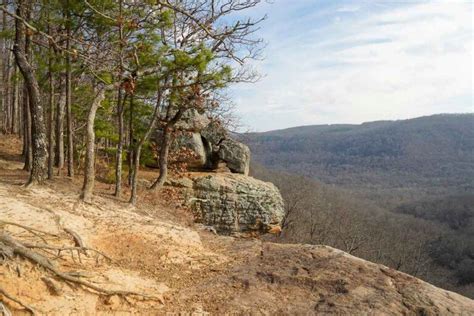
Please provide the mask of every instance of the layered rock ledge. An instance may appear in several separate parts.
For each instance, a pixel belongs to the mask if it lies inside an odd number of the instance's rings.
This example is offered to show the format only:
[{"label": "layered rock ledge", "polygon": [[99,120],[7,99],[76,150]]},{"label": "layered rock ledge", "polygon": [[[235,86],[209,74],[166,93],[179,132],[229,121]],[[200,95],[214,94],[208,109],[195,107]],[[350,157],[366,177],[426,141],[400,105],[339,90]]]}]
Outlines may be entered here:
[{"label": "layered rock ledge", "polygon": [[284,214],[284,203],[279,191],[274,184],[261,181],[245,175],[229,173],[210,173],[192,177],[192,183],[187,184],[187,202],[193,213],[197,222],[214,227],[218,232],[223,233],[254,231],[267,232],[272,226],[281,224]]}]

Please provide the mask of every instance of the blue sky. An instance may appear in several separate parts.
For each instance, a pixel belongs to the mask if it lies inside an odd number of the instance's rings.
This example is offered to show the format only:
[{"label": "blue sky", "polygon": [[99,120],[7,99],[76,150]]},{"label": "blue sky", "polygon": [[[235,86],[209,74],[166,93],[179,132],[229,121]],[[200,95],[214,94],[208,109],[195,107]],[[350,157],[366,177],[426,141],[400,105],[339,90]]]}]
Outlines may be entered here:
[{"label": "blue sky", "polygon": [[256,17],[267,14],[267,18],[258,34],[267,42],[263,61],[257,61],[252,64],[264,76],[257,84],[239,84],[231,89],[230,94],[236,105],[236,113],[240,118],[244,130],[263,131],[301,125],[343,123],[361,123],[366,121],[409,118],[437,113],[474,112],[473,97],[473,5],[471,1],[366,1],[274,0],[269,3],[265,2],[249,14]]}]

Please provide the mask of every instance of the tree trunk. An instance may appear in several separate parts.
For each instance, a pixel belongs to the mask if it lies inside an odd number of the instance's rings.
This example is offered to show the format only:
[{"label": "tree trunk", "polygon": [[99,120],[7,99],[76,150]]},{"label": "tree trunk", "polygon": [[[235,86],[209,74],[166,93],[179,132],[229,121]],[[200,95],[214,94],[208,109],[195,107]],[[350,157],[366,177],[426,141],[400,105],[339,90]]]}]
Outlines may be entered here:
[{"label": "tree trunk", "polygon": [[168,172],[168,161],[169,151],[171,140],[171,130],[167,125],[163,130],[161,141],[160,155],[159,160],[159,167],[160,173],[158,178],[152,185],[149,189],[156,189],[163,186],[167,178]]},{"label": "tree trunk", "polygon": [[131,95],[130,98],[130,106],[129,127],[129,140],[128,161],[129,168],[128,179],[128,185],[132,185],[132,173],[134,158],[134,143],[133,122],[134,108],[134,104],[133,95]]},{"label": "tree trunk", "polygon": [[134,205],[136,204],[137,200],[137,185],[136,181],[139,169],[140,159],[142,146],[143,144],[141,143],[136,147],[134,155],[133,170],[130,171],[131,177],[131,196],[129,202],[130,203]]},{"label": "tree trunk", "polygon": [[159,90],[156,107],[155,107],[153,115],[149,125],[144,136],[139,142],[136,147],[134,155],[133,170],[131,174],[131,196],[129,202],[134,205],[136,204],[137,200],[137,185],[136,181],[138,174],[141,155],[141,151],[144,144],[149,138],[155,126],[158,119],[160,105],[162,100],[162,92]]},{"label": "tree trunk", "polygon": [[170,119],[171,112],[174,106],[171,102],[168,106],[166,117],[167,123],[164,127],[161,142],[160,154],[159,161],[159,165],[160,173],[158,178],[152,185],[149,189],[155,189],[159,188],[163,186],[167,178],[168,172],[168,161],[169,151],[171,143],[172,130],[174,126],[181,118],[183,114],[183,109],[178,108],[178,110],[174,116]]},{"label": "tree trunk", "polygon": [[86,153],[85,162],[84,179],[81,197],[83,201],[90,203],[92,199],[94,185],[95,179],[95,137],[94,126],[95,118],[97,110],[101,103],[105,98],[105,87],[101,84],[97,89],[97,93],[89,110],[87,118],[86,135],[87,135],[86,142]]},{"label": "tree trunk", "polygon": [[[115,172],[116,179],[115,196],[120,198],[122,183],[122,166],[123,140],[124,127],[123,126],[124,121],[123,118],[123,111],[126,99],[127,93],[124,98],[121,87],[119,85],[118,92],[118,100],[117,104],[119,137],[117,149],[116,164],[116,174]],[[123,6],[123,0],[120,0],[119,3],[119,43],[120,77],[120,82],[122,79],[124,67],[123,52],[124,41],[123,40],[123,18],[122,14]],[[124,100],[122,101],[122,96]]]},{"label": "tree trunk", "polygon": [[[0,52],[1,56],[0,63],[1,61],[0,73],[2,77],[1,86],[0,85],[1,91],[1,107],[2,113],[1,111],[2,116],[0,120],[1,125],[0,132],[5,131],[6,133],[7,125],[6,126],[7,119],[6,115],[7,103],[5,89],[7,84],[6,75],[7,64],[6,59],[8,53],[6,48],[7,46],[7,40],[3,36],[0,40]],[[2,31],[7,31],[7,15],[4,10],[2,13]],[[2,5],[6,4],[6,0],[2,0]]]},{"label": "tree trunk", "polygon": [[20,134],[19,127],[20,126],[19,121],[20,114],[19,111],[19,104],[18,100],[19,96],[19,88],[18,81],[16,77],[17,72],[17,68],[16,63],[15,65],[13,65],[14,69],[13,71],[13,75],[15,79],[13,82],[12,101],[12,123],[11,130],[12,128],[12,133],[16,134]]},{"label": "tree trunk", "polygon": [[61,85],[61,91],[59,101],[57,103],[56,118],[56,164],[58,168],[58,175],[62,175],[63,170],[64,166],[64,126],[64,113],[66,98],[65,88],[63,87],[61,82],[60,87]]},{"label": "tree trunk", "polygon": [[117,148],[116,159],[116,169],[115,174],[116,178],[115,195],[116,197],[120,197],[122,185],[122,160],[123,148],[124,136],[123,138],[124,130],[124,126],[123,112],[126,99],[127,95],[123,96],[121,87],[119,88],[117,108],[118,120],[118,136],[119,136]]},{"label": "tree trunk", "polygon": [[6,52],[5,68],[4,79],[4,111],[6,116],[5,118],[4,129],[6,133],[10,132],[10,127],[12,124],[12,112],[10,99],[11,99],[10,87],[11,83],[11,54],[10,52]]},{"label": "tree trunk", "polygon": [[[16,85],[14,82],[13,85],[11,95],[11,123],[10,130],[11,134],[15,134],[16,130],[16,124],[17,118],[16,113],[17,115],[16,98]],[[16,65],[13,65],[13,69],[12,76],[16,83],[16,75],[17,69]]]},{"label": "tree trunk", "polygon": [[[30,101],[29,100],[29,96],[27,84],[25,79],[23,80],[22,95],[22,99],[24,115],[25,120],[24,125],[24,137],[23,150],[25,162],[24,165],[23,170],[30,172],[32,168],[32,163],[33,159],[32,152],[32,132],[31,117],[31,113],[29,105]],[[25,38],[25,45],[24,43],[25,51],[25,55],[27,59],[28,57],[29,49],[28,38]]]},{"label": "tree trunk", "polygon": [[54,163],[54,105],[54,79],[52,67],[52,50],[50,47],[49,52],[49,66],[48,64],[49,72],[49,109],[48,132],[49,143],[48,162],[48,179],[52,179],[54,170],[53,171]]},{"label": "tree trunk", "polygon": [[[67,168],[69,177],[74,177],[74,147],[73,135],[71,101],[72,103],[71,77],[71,58],[69,53],[66,53],[66,107],[67,141],[67,159],[68,163]],[[70,42],[71,32],[71,18],[70,13],[67,7],[66,18],[67,16],[66,27],[67,31],[66,46],[67,51],[69,52],[71,48]],[[66,1],[66,5],[69,6],[69,1]]]},{"label": "tree trunk", "polygon": [[[29,108],[31,113],[32,137],[32,166],[29,179],[27,185],[31,185],[37,183],[43,183],[47,175],[46,163],[47,153],[46,130],[43,115],[43,109],[41,103],[41,97],[38,82],[35,76],[34,70],[28,61],[25,52],[25,35],[23,23],[17,19],[15,22],[16,30],[14,52],[16,61],[25,81],[28,90],[29,100]],[[25,16],[23,1],[18,1],[17,15],[21,17]]]},{"label": "tree trunk", "polygon": [[23,150],[22,155],[25,160],[24,170],[30,171],[32,158],[31,151],[31,117],[29,109],[28,93],[25,82],[23,83],[22,94],[22,100],[23,122]]}]

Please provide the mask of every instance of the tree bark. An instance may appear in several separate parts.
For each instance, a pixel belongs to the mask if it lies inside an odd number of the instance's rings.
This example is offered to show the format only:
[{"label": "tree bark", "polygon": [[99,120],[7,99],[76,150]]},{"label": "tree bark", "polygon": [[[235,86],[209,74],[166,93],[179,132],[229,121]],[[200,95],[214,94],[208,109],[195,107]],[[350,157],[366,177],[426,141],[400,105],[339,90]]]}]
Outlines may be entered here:
[{"label": "tree bark", "polygon": [[[24,170],[30,172],[32,168],[33,155],[32,152],[32,126],[31,119],[30,102],[28,89],[27,85],[26,80],[23,80],[23,105],[26,116],[25,132],[27,136],[26,139],[25,152],[26,150],[25,157],[25,161]],[[29,55],[29,37],[25,35],[25,55],[28,61]]]},{"label": "tree bark", "polygon": [[166,126],[163,130],[161,141],[160,155],[159,160],[159,168],[160,172],[159,176],[155,182],[154,182],[150,188],[155,190],[158,188],[163,186],[166,180],[168,173],[168,161],[169,151],[171,140],[171,130],[169,126]]},{"label": "tree bark", "polygon": [[117,148],[116,159],[116,169],[115,174],[116,178],[115,195],[116,197],[120,197],[122,185],[122,164],[123,166],[122,160],[124,136],[124,116],[123,118],[124,106],[126,101],[127,95],[123,96],[121,88],[119,88],[117,108],[118,120],[118,136],[119,136]]},{"label": "tree bark", "polygon": [[128,185],[132,185],[132,173],[134,157],[134,139],[133,126],[134,104],[133,95],[131,95],[130,98],[130,103],[129,124],[129,139],[128,160],[129,169],[128,178]]},{"label": "tree bark", "polygon": [[19,119],[18,98],[19,90],[18,85],[18,81],[16,77],[17,72],[17,68],[16,64],[12,66],[14,67],[13,71],[13,77],[16,79],[13,81],[12,102],[11,100],[12,106],[12,118],[11,133],[14,134],[19,134]]},{"label": "tree bark", "polygon": [[11,86],[12,77],[14,73],[16,67],[12,67],[10,60],[10,56],[11,56],[10,52],[8,52],[7,65],[7,75],[5,85],[6,102],[8,117],[8,131],[12,134],[16,132],[14,132],[15,120],[15,114],[14,109],[15,111],[14,105],[12,101],[13,97],[13,90]]},{"label": "tree bark", "polygon": [[6,133],[10,132],[10,127],[12,124],[12,114],[11,101],[10,103],[11,97],[10,87],[11,85],[11,53],[6,51],[6,57],[4,61],[5,62],[4,82],[4,110],[5,116],[4,129]]},{"label": "tree bark", "polygon": [[22,94],[22,100],[23,122],[23,150],[22,154],[25,160],[24,170],[30,171],[31,167],[32,156],[31,145],[31,117],[29,109],[28,91],[25,83],[23,83]]},{"label": "tree bark", "polygon": [[58,168],[58,175],[62,175],[64,164],[64,113],[66,98],[65,88],[63,87],[61,81],[61,91],[59,101],[57,103],[56,118],[56,164]]},{"label": "tree bark", "polygon": [[90,203],[92,199],[94,185],[95,179],[95,137],[94,126],[95,118],[97,110],[101,103],[105,98],[105,88],[102,84],[97,89],[97,93],[89,109],[87,118],[86,135],[86,154],[85,161],[84,180],[82,189],[81,198],[84,202]]},{"label": "tree bark", "polygon": [[[7,106],[6,93],[5,89],[7,84],[6,75],[6,67],[8,66],[6,61],[7,57],[7,40],[4,38],[0,38],[0,48],[1,60],[0,58],[1,64],[0,73],[2,77],[1,94],[1,106],[2,113],[1,111],[2,116],[0,120],[1,125],[0,131],[6,131],[7,127],[7,119],[6,114]],[[2,31],[7,31],[7,15],[5,11],[2,11]],[[2,5],[6,4],[6,0],[2,0]]]},{"label": "tree bark", "polygon": [[[123,142],[124,125],[123,115],[123,111],[126,99],[127,94],[123,98],[123,93],[120,85],[118,91],[117,113],[118,115],[118,130],[119,138],[117,147],[116,164],[116,170],[115,174],[116,178],[115,195],[116,197],[120,197],[122,184],[122,164]],[[122,78],[124,66],[123,53],[124,40],[123,35],[123,17],[122,13],[123,7],[123,0],[119,0],[119,29],[118,27],[119,34],[119,55],[120,65],[119,69],[120,75],[120,79]],[[122,98],[124,99],[122,103]]]},{"label": "tree bark", "polygon": [[183,114],[183,109],[178,108],[176,114],[171,118],[171,114],[174,107],[173,103],[170,102],[168,106],[166,117],[167,122],[163,129],[163,132],[161,140],[161,144],[159,162],[159,169],[160,171],[159,176],[155,182],[151,185],[150,189],[155,190],[163,186],[167,178],[168,174],[168,161],[169,151],[171,143],[171,138],[173,130],[174,125],[180,120]]},{"label": "tree bark", "polygon": [[158,119],[159,110],[162,99],[162,92],[159,90],[156,107],[155,107],[153,115],[145,134],[139,142],[136,147],[134,155],[133,170],[131,173],[131,195],[129,203],[135,205],[137,201],[137,185],[136,181],[138,174],[141,155],[141,151],[144,144],[149,138],[155,126]]},{"label": "tree bark", "polygon": [[[71,110],[72,103],[71,76],[71,58],[69,53],[67,53],[66,56],[66,107],[67,141],[67,158],[68,166],[67,164],[68,174],[69,177],[74,177],[74,148],[72,120],[72,108]],[[67,16],[66,27],[67,34],[66,43],[66,48],[68,52],[69,52],[71,48],[70,40],[71,36],[71,16],[68,8],[69,4],[69,1],[66,1],[66,18]]]},{"label": "tree bark", "polygon": [[[31,185],[37,183],[43,183],[47,174],[46,162],[47,154],[46,130],[43,115],[43,110],[41,102],[41,97],[38,82],[35,76],[34,70],[28,60],[25,53],[25,33],[23,23],[17,19],[15,22],[16,29],[15,38],[15,44],[13,50],[17,64],[24,78],[28,92],[29,98],[29,108],[31,113],[32,137],[32,166],[29,179],[26,185]],[[25,9],[23,0],[18,1],[17,15],[21,17],[25,17]]]},{"label": "tree bark", "polygon": [[49,143],[48,160],[48,179],[52,179],[54,170],[53,171],[54,163],[54,105],[54,79],[52,63],[52,50],[50,46],[49,53],[49,62],[48,66],[49,70],[49,109],[48,132]]}]

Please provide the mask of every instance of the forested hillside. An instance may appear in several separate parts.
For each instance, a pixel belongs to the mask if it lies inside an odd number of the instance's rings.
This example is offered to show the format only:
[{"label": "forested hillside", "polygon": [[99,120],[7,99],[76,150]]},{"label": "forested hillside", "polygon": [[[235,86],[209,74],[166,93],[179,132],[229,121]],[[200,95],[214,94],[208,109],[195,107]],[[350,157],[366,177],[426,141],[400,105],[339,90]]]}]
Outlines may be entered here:
[{"label": "forested hillside", "polygon": [[455,194],[474,192],[474,114],[459,114],[455,115],[439,115],[399,121],[385,121],[365,123],[360,125],[326,125],[298,127],[262,133],[250,133],[243,136],[246,142],[251,147],[254,160],[270,168],[289,171],[308,176],[328,184],[333,184],[365,193],[372,197],[387,193],[392,196],[396,193],[398,197],[409,198],[418,198],[420,193],[435,195],[442,193],[451,193]]},{"label": "forested hillside", "polygon": [[253,174],[257,177],[277,183],[287,203],[287,220],[284,226],[283,240],[294,242],[322,243],[334,246],[372,261],[379,262],[423,278],[440,286],[455,290],[473,297],[474,236],[474,114],[459,115],[438,115],[402,121],[385,121],[366,123],[359,125],[336,125],[299,127],[263,133],[252,133],[241,136],[253,150],[253,159],[266,167],[254,163]]},{"label": "forested hillside", "polygon": [[278,242],[321,244],[329,245],[370,261],[380,263],[418,277],[441,287],[458,292],[469,297],[474,297],[474,231],[473,218],[474,212],[473,195],[403,204],[394,210],[384,207],[349,190],[340,188],[290,173],[273,171],[254,163],[251,172],[253,176],[277,184],[286,202],[286,215],[282,226],[283,230]]}]

